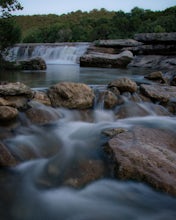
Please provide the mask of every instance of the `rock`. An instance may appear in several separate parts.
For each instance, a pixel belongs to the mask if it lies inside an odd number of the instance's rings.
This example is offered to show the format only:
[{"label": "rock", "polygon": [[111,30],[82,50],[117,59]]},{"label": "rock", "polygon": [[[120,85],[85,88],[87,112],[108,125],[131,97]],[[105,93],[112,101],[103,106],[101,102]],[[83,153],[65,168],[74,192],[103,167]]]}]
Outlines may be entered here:
[{"label": "rock", "polygon": [[14,83],[7,83],[0,85],[0,95],[3,96],[11,96],[24,95],[28,97],[32,97],[33,93],[31,89],[29,87],[22,83],[18,82]]},{"label": "rock", "polygon": [[166,103],[170,101],[170,99],[175,99],[176,95],[176,88],[175,86],[159,85],[150,85],[142,84],[141,83],[140,88],[141,93],[145,95],[155,101],[165,102]]},{"label": "rock", "polygon": [[116,87],[121,93],[124,92],[130,92],[132,93],[137,91],[137,84],[133,81],[128,78],[124,77],[126,78],[121,78],[113,81],[108,84],[108,88]]},{"label": "rock", "polygon": [[147,79],[156,81],[162,83],[166,83],[166,80],[165,80],[161,71],[154,71],[156,72],[152,72],[145,76],[143,77]]},{"label": "rock", "polygon": [[91,182],[99,179],[104,177],[106,172],[106,169],[104,165],[103,161],[99,160],[87,159],[83,159],[85,160],[79,160],[73,163],[70,169],[66,170],[64,180],[63,185],[65,185],[77,188],[83,187]]},{"label": "rock", "polygon": [[18,110],[12,107],[6,106],[0,106],[0,121],[7,121],[15,119],[18,115]]},{"label": "rock", "polygon": [[152,55],[145,55],[147,56],[141,55],[137,55],[139,56],[135,56],[134,58],[128,66],[129,67],[139,67],[144,68],[159,69],[166,70],[168,71],[169,69],[174,70],[176,65],[176,60],[175,56],[170,56]]},{"label": "rock", "polygon": [[96,53],[98,53],[96,52],[101,53],[116,54],[122,51],[119,49],[114,48],[110,47],[105,47],[99,46],[101,47],[97,46],[91,46],[89,47],[88,48],[86,53],[89,54]]},{"label": "rock", "polygon": [[16,160],[7,148],[1,141],[0,144],[0,167],[5,166],[13,166],[17,164],[18,162]]},{"label": "rock", "polygon": [[141,42],[154,42],[161,43],[159,42],[165,43],[163,42],[167,43],[171,43],[176,42],[176,32],[172,32],[170,33],[144,33],[136,34],[134,35],[134,39]]},{"label": "rock", "polygon": [[0,97],[0,106],[9,106],[19,109],[25,109],[27,106],[28,98],[24,96],[6,96],[2,97],[4,98]]},{"label": "rock", "polygon": [[48,96],[45,92],[39,91],[35,91],[34,96],[32,100],[48,106],[51,106],[51,102]]},{"label": "rock", "polygon": [[102,92],[99,94],[98,101],[97,99],[98,104],[103,105],[102,108],[109,109],[110,109],[116,106],[118,102],[118,99],[116,95],[110,91],[107,90]]},{"label": "rock", "polygon": [[135,103],[128,102],[120,106],[119,107],[115,114],[118,119],[126,118],[131,117],[140,117],[150,115],[148,111],[140,106],[139,104]]},{"label": "rock", "polygon": [[121,47],[137,46],[142,44],[142,43],[137,41],[133,39],[112,39],[110,40],[100,40],[95,42],[96,46],[112,47],[119,47],[123,48]]},{"label": "rock", "polygon": [[176,45],[174,44],[169,45],[165,44],[153,44],[149,45],[141,45],[133,47],[126,47],[122,49],[122,51],[124,50],[128,50],[132,52],[135,55],[165,55],[163,56],[172,55],[176,55]]},{"label": "rock", "polygon": [[93,105],[94,98],[94,94],[91,88],[85,84],[79,83],[65,82],[61,82],[63,83],[59,83],[53,86],[48,90],[48,94],[52,104],[52,106],[57,107],[63,107],[73,109],[82,109],[91,108]]},{"label": "rock", "polygon": [[46,70],[47,67],[45,62],[42,58],[38,57],[28,60],[23,61],[19,61],[20,64],[22,69],[25,70]]},{"label": "rock", "polygon": [[31,122],[35,124],[43,124],[56,121],[57,120],[60,118],[59,115],[60,114],[57,114],[53,111],[49,111],[49,109],[33,107],[34,108],[31,108],[26,111],[26,115]]},{"label": "rock", "polygon": [[166,108],[163,107],[163,106],[151,103],[144,103],[140,102],[136,103],[132,102],[128,102],[122,105],[117,108],[115,114],[118,119],[126,118],[131,117],[142,117],[152,115],[154,114],[162,116],[171,116],[171,115]]},{"label": "rock", "polygon": [[101,53],[97,53],[87,54],[81,57],[80,58],[80,66],[97,67],[115,68],[123,68],[127,66],[131,61],[133,58],[133,54],[129,51],[125,51],[119,54],[113,54]]},{"label": "rock", "polygon": [[105,150],[109,155],[114,162],[114,172],[116,177],[125,180],[135,180],[144,182],[149,184],[158,190],[161,190],[172,195],[176,195],[176,163],[175,165],[176,157],[176,144],[175,133],[170,132],[168,131],[151,128],[136,127],[129,131],[123,132],[118,134],[114,137],[110,139],[107,145],[105,146]]}]

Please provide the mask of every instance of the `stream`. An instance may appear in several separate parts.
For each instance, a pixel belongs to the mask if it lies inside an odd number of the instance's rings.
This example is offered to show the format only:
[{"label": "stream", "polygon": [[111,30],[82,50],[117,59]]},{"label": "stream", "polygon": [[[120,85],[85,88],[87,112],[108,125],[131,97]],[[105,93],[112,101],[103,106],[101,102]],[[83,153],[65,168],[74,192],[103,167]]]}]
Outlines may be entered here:
[{"label": "stream", "polygon": [[[107,138],[103,134],[103,130],[114,128],[123,128],[129,130],[137,125],[143,126],[149,128],[159,128],[169,130],[175,133],[176,127],[176,117],[171,117],[165,109],[166,114],[162,116],[155,111],[152,104],[145,102],[140,102],[137,106],[145,112],[145,116],[139,116],[133,112],[133,104],[128,98],[124,96],[125,104],[129,104],[132,107],[128,107],[129,115],[125,118],[117,118],[118,107],[113,110],[105,110],[103,104],[103,100],[94,104],[94,108],[89,111],[70,110],[62,108],[53,108],[34,103],[39,108],[43,108],[50,113],[58,117],[55,121],[42,125],[30,124],[25,116],[21,113],[20,118],[21,124],[14,128],[14,135],[3,140],[5,144],[21,163],[13,168],[0,168],[0,220],[119,220],[176,220],[176,198],[160,192],[156,191],[149,186],[143,183],[132,181],[123,181],[115,178],[110,166],[110,162],[103,150],[103,145],[107,142]],[[118,78],[126,76],[134,80],[138,83],[149,83],[142,76],[152,71],[137,68],[123,69],[80,68],[78,64],[64,65],[54,65],[48,65],[47,71],[33,71],[0,73],[0,81],[9,81],[13,82],[20,81],[30,86],[35,90],[43,90],[56,83],[63,81],[82,82],[92,86],[92,88],[100,89],[111,81]],[[91,163],[92,160],[97,165],[91,169],[99,169],[100,162],[105,172],[94,180],[83,183],[81,187],[73,187],[73,181],[80,178],[79,165],[83,166],[83,172],[85,179],[89,175],[83,163]],[[31,160],[26,160],[26,154],[31,156]],[[0,129],[3,129],[3,125],[0,125]]]}]

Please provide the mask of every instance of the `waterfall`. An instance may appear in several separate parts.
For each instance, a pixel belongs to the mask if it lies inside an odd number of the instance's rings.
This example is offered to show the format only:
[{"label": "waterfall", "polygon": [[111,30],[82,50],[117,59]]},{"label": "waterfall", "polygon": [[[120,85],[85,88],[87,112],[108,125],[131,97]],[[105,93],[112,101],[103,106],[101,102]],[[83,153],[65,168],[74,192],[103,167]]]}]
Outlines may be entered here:
[{"label": "waterfall", "polygon": [[80,42],[82,43],[67,43],[47,44],[18,44],[13,47],[9,50],[9,53],[7,59],[11,61],[15,61],[31,59],[31,58],[40,57],[44,59],[47,65],[48,64],[75,64],[79,63],[79,59],[87,50],[90,44],[88,43]]}]

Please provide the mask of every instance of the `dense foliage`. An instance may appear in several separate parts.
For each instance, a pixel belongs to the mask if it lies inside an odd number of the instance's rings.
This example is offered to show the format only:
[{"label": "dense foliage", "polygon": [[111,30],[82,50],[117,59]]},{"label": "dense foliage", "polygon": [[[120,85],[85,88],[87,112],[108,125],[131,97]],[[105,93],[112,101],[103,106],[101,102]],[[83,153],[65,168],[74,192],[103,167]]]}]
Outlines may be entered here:
[{"label": "dense foliage", "polygon": [[3,53],[5,53],[6,49],[11,46],[15,43],[20,41],[21,37],[21,31],[20,27],[16,25],[15,21],[12,16],[11,13],[13,11],[22,9],[22,7],[18,1],[16,0],[0,0],[0,69],[2,69],[5,64],[5,62],[3,58]]},{"label": "dense foliage", "polygon": [[69,13],[58,16],[53,14],[45,15],[23,16],[16,16],[16,20],[22,30],[23,34],[23,42],[45,42],[84,41],[92,41],[100,39],[132,38],[135,33],[148,32],[176,32],[176,6],[167,9],[163,11],[156,11],[146,10],[136,7],[131,10],[131,12],[127,13],[120,11],[108,11],[105,9],[97,10],[95,9],[89,12],[85,12],[79,11]]}]

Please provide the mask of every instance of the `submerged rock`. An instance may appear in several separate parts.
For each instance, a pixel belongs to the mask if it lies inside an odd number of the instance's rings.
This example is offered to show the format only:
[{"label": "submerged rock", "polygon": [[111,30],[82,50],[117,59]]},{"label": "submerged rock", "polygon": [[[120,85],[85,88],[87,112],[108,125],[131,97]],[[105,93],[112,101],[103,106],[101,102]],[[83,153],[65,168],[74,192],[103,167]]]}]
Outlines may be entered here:
[{"label": "submerged rock", "polygon": [[7,148],[1,141],[0,144],[0,167],[3,166],[13,166],[17,164],[17,161],[16,160]]},{"label": "submerged rock", "polygon": [[149,184],[158,190],[161,190],[170,194],[176,195],[176,163],[175,165],[176,157],[176,144],[175,133],[163,130],[151,128],[140,127],[136,127],[129,131],[125,131],[116,135],[117,136],[112,137],[106,145],[105,150],[110,156],[113,159],[115,167],[114,168],[114,173],[116,177],[125,180],[135,180],[144,182]]},{"label": "submerged rock", "polygon": [[78,109],[82,109],[91,108],[93,105],[94,97],[94,93],[90,87],[85,84],[79,83],[65,82],[61,82],[63,83],[59,83],[51,87],[50,88],[48,92],[52,105],[52,106],[57,107],[63,107],[73,109],[77,108]]},{"label": "submerged rock", "polygon": [[59,112],[58,114],[57,112],[53,110],[55,109],[45,108],[45,106],[38,106],[40,107],[33,105],[35,106],[29,109],[25,112],[27,117],[31,122],[31,123],[38,124],[43,124],[56,121],[60,118]]},{"label": "submerged rock", "polygon": [[68,171],[66,172],[65,177],[63,184],[69,186],[73,187],[78,188],[82,187],[89,183],[102,178],[104,177],[106,173],[106,169],[104,165],[103,161],[99,160],[85,159],[86,160],[82,160],[78,161],[72,165]]}]

